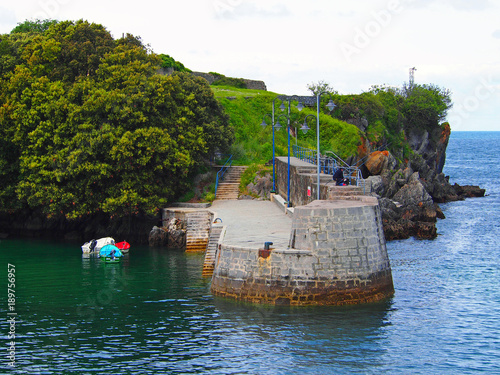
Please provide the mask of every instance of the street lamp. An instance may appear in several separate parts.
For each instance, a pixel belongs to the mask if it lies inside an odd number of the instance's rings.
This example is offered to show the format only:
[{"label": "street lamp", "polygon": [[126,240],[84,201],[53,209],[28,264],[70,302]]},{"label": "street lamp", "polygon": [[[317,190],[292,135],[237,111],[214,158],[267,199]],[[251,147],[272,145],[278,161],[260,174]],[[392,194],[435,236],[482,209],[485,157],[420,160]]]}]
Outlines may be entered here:
[{"label": "street lamp", "polygon": [[331,93],[327,92],[321,92],[317,94],[317,114],[316,118],[317,122],[317,199],[320,200],[320,128],[319,123],[320,111],[321,95],[327,93],[329,94],[330,98],[330,99],[327,105],[326,105],[330,112],[337,106],[333,103]]},{"label": "street lamp", "polygon": [[273,150],[273,188],[271,192],[271,193],[275,193],[276,191],[275,178],[275,133],[274,135],[275,127],[277,130],[281,129],[281,124],[276,124],[275,126],[274,121],[274,116],[271,116],[271,114],[265,114],[262,121],[261,125],[264,129],[267,125],[265,121],[265,117],[267,116],[271,117],[272,125],[272,130]]},{"label": "street lamp", "polygon": [[304,122],[300,129],[305,135],[309,129],[310,131],[310,129],[307,124],[307,118],[309,117],[313,117],[317,118],[315,117],[317,116],[313,115],[310,114],[305,117]]},{"label": "street lamp", "polygon": [[[304,104],[310,106],[314,106],[314,97],[308,96],[288,96],[280,95],[273,100],[272,105],[272,116],[274,128],[279,130],[281,127],[281,123],[279,122],[279,118],[283,116],[287,118],[288,136],[288,166],[287,179],[288,183],[287,194],[287,205],[290,206],[290,123],[291,105],[291,101],[294,100],[298,101],[297,109],[300,111],[304,108]],[[282,102],[279,108],[283,111],[287,108],[284,102],[288,102],[288,116],[283,114],[278,116],[278,121],[275,124],[275,106],[276,100],[280,100]],[[275,179],[274,156],[273,157],[273,182]],[[275,182],[274,184],[274,189],[276,192]],[[274,139],[274,131],[273,133],[273,141]],[[273,143],[274,146],[274,140]]]},{"label": "street lamp", "polygon": [[[277,127],[281,128],[281,123],[280,125],[279,119],[284,116],[287,120],[288,143],[288,157],[287,184],[287,207],[291,206],[290,205],[290,107],[288,111],[289,115],[280,114],[277,121],[276,126]],[[280,105],[280,110],[283,105],[283,103],[281,107]]]}]

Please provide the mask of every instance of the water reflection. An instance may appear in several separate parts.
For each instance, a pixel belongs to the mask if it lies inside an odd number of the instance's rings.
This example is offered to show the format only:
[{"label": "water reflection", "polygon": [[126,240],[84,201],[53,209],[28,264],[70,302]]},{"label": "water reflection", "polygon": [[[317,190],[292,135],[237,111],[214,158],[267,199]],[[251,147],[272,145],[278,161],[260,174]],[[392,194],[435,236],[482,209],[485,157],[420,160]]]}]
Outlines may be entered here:
[{"label": "water reflection", "polygon": [[363,306],[335,307],[328,306],[312,307],[260,306],[215,299],[214,304],[220,314],[220,319],[226,323],[227,328],[219,342],[225,349],[232,348],[258,353],[260,359],[271,364],[273,358],[280,354],[283,358],[277,368],[275,363],[273,368],[287,373],[299,373],[305,370],[324,374],[325,365],[333,370],[337,366],[345,367],[347,362],[357,370],[370,368],[379,361],[382,348],[380,341],[385,337],[385,328],[388,324],[388,314],[392,305],[391,301]]}]

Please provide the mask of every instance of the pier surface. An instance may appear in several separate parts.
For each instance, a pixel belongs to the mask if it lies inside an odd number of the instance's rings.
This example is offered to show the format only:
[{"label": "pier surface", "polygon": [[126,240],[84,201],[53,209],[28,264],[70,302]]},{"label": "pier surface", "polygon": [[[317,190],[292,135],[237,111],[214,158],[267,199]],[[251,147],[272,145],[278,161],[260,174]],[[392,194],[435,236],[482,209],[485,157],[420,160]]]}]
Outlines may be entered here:
[{"label": "pier surface", "polygon": [[235,246],[262,248],[265,242],[273,242],[273,247],[283,248],[287,248],[289,244],[292,222],[292,217],[288,215],[273,202],[269,201],[245,200],[231,200],[227,201],[219,200],[215,200],[210,208],[215,214],[215,218],[220,218],[223,224],[227,227],[226,234],[224,238],[224,244]]}]

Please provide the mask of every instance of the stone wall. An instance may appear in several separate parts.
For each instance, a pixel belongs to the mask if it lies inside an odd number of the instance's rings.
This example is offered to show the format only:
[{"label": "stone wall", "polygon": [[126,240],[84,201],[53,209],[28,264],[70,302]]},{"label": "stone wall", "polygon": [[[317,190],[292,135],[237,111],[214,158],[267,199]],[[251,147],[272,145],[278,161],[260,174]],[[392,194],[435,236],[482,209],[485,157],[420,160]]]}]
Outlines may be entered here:
[{"label": "stone wall", "polygon": [[[267,91],[267,88],[264,82],[259,80],[241,79],[245,82],[247,90],[248,89],[250,89]],[[209,84],[213,84],[217,79],[218,78],[214,75],[209,73],[197,72],[192,72],[193,75],[201,77],[206,79],[209,83]]]},{"label": "stone wall", "polygon": [[295,207],[290,239],[290,248],[286,249],[272,248],[268,251],[261,249],[230,246],[222,244],[219,250],[212,282],[212,292],[216,295],[253,302],[276,304],[299,305],[333,305],[356,304],[378,301],[389,297],[393,292],[392,276],[381,223],[380,210],[376,198],[360,197],[347,201],[315,201],[305,206]]},{"label": "stone wall", "polygon": [[[247,89],[250,89],[268,91],[264,81],[246,79],[242,79],[245,83]],[[192,72],[193,76],[201,77],[207,80],[211,86],[216,80],[218,78],[213,74],[201,72]],[[160,68],[158,71],[159,74],[168,75],[172,74],[175,70],[172,68]]]},{"label": "stone wall", "polygon": [[[308,204],[317,199],[317,169],[316,165],[302,161],[294,157],[290,157],[290,200],[291,206],[299,206]],[[339,187],[334,183],[331,175],[320,174],[320,199],[325,200],[337,199],[341,196],[346,200],[350,196],[356,196],[364,193],[369,194],[369,186],[367,191],[363,192],[363,189],[355,186],[345,186]],[[277,193],[287,200],[288,194],[288,157],[277,157],[275,162],[276,172],[276,185]],[[308,193],[309,186],[311,190],[310,197]]]}]

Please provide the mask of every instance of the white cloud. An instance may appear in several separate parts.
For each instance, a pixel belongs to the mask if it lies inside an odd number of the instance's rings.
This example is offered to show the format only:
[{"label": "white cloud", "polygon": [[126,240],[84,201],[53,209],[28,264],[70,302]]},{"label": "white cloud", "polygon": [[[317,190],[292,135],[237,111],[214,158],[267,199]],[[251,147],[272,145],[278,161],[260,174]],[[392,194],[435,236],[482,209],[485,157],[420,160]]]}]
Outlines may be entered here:
[{"label": "white cloud", "polygon": [[0,6],[0,29],[9,29],[9,31],[15,27],[16,23],[16,17],[14,11],[4,7],[5,6]]},{"label": "white cloud", "polygon": [[235,20],[243,18],[265,18],[284,17],[290,15],[290,12],[285,4],[273,4],[269,2],[251,2],[240,0],[214,0],[213,5],[216,18]]},{"label": "white cloud", "polygon": [[[127,32],[141,37],[156,52],[169,54],[193,70],[218,72],[230,76],[264,80],[269,90],[279,93],[308,95],[307,84],[321,80],[327,81],[342,93],[359,93],[375,84],[401,85],[408,80],[408,68],[416,66],[416,83],[433,83],[451,90],[456,105],[468,104],[466,115],[460,118],[459,129],[498,130],[497,120],[500,106],[498,91],[487,97],[483,94],[478,104],[474,99],[482,78],[491,76],[500,77],[500,53],[498,19],[500,15],[500,4],[495,0],[359,0],[352,2],[317,0],[307,2],[296,0],[222,0],[158,1],[144,0],[140,3],[124,0],[118,4],[107,0],[79,2],[75,0],[24,0],[15,2],[0,0],[0,32],[7,33],[20,22],[44,11],[50,18],[76,20],[81,18],[103,24],[116,38]],[[346,56],[346,46],[352,46],[351,55]]]}]

